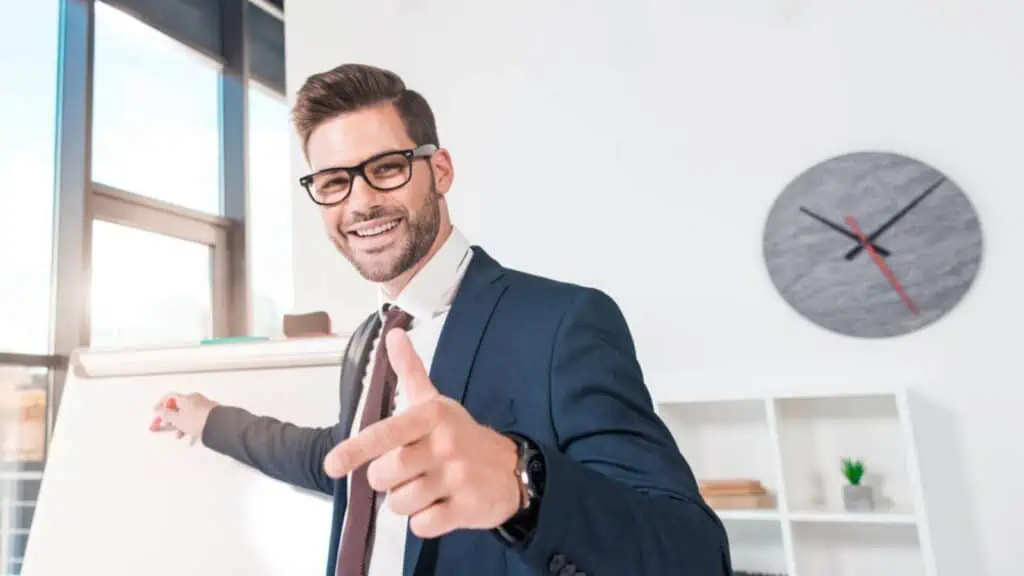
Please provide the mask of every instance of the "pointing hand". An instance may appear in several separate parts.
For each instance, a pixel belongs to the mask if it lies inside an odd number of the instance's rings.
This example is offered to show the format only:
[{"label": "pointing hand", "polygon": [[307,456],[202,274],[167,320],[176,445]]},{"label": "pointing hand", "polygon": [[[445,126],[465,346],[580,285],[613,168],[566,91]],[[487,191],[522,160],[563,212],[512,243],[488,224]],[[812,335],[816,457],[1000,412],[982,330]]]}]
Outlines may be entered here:
[{"label": "pointing hand", "polygon": [[515,477],[516,445],[512,440],[491,429],[477,423],[463,406],[438,392],[405,332],[395,328],[387,334],[386,349],[397,378],[399,390],[407,396],[408,407],[404,412],[375,423],[334,447],[325,459],[324,466],[329,477],[338,478],[368,464],[367,479],[374,490],[387,493],[386,502],[393,512],[409,517],[411,531],[422,538],[433,538],[457,529],[489,529],[501,525],[520,509],[520,487]]},{"label": "pointing hand", "polygon": [[203,430],[210,413],[217,403],[200,394],[195,393],[186,395],[172,393],[165,396],[152,408],[157,415],[150,428],[154,432],[174,431],[178,438],[189,436],[192,442],[201,439]]}]

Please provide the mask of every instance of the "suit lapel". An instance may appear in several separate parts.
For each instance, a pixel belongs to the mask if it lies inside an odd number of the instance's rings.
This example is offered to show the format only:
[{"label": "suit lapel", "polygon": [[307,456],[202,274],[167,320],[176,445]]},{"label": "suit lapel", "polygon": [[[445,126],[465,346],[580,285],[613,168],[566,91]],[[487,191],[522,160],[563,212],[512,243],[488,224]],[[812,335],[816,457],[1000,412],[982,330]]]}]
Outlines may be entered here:
[{"label": "suit lapel", "polygon": [[[350,338],[343,355],[340,382],[340,403],[339,420],[347,437],[350,433],[358,400],[362,390],[363,380],[369,360],[370,345],[381,329],[381,317],[375,312],[369,317],[355,330]],[[336,479],[334,485],[333,514],[332,530],[330,540],[327,575],[332,576],[335,572],[342,527],[347,504],[347,478]]]},{"label": "suit lapel", "polygon": [[[498,302],[506,287],[503,268],[482,249],[474,245],[474,254],[456,295],[441,333],[430,370],[430,378],[440,393],[462,403],[464,398],[470,372],[485,329]],[[424,542],[408,530],[407,535],[404,562],[404,576],[432,574],[432,562],[426,562],[423,569],[416,569]],[[432,553],[423,558],[436,556]]]},{"label": "suit lapel", "polygon": [[380,331],[382,322],[379,314],[375,311],[355,331],[346,349],[341,377],[341,406],[340,421],[343,425],[346,437],[350,434],[358,401],[362,391],[366,371],[370,357],[371,346]]},{"label": "suit lapel", "polygon": [[481,249],[474,247],[474,255],[453,302],[438,341],[430,372],[431,379],[441,393],[459,402],[463,401],[470,370],[485,328],[498,301],[505,289],[504,274],[500,266]]}]

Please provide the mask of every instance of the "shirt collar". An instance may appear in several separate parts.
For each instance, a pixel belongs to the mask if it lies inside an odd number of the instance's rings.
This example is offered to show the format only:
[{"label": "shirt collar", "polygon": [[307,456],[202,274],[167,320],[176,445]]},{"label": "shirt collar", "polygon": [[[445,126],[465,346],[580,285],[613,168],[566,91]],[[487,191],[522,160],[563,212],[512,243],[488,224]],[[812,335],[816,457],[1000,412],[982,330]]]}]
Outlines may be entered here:
[{"label": "shirt collar", "polygon": [[472,255],[472,248],[468,241],[458,229],[453,227],[452,231],[440,248],[413,277],[395,300],[389,298],[382,287],[378,287],[378,312],[383,315],[384,304],[393,304],[410,314],[415,322],[431,318],[446,311],[451,304]]}]

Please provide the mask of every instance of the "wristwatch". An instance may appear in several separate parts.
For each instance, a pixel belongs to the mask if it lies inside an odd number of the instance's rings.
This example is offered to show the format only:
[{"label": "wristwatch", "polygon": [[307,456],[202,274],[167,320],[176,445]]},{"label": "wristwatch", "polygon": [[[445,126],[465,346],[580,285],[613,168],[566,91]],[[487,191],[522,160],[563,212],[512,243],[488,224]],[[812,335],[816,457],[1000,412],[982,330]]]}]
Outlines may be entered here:
[{"label": "wristwatch", "polygon": [[504,523],[495,529],[500,539],[510,546],[524,546],[536,530],[539,517],[540,501],[544,493],[546,470],[543,454],[531,440],[514,433],[504,434],[515,442],[517,447],[517,462],[515,472],[516,477],[519,482],[522,497],[520,510]]}]

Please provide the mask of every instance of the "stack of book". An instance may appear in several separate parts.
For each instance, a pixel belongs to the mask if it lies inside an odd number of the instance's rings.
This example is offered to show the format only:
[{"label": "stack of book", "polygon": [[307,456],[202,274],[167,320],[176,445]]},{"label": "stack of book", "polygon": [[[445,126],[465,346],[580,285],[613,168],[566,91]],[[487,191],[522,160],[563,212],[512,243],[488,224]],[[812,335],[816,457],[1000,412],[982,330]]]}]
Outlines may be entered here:
[{"label": "stack of book", "polygon": [[701,494],[707,503],[714,509],[771,509],[775,507],[772,496],[765,488],[759,480],[753,479],[739,478],[735,479],[702,480],[699,485]]}]

